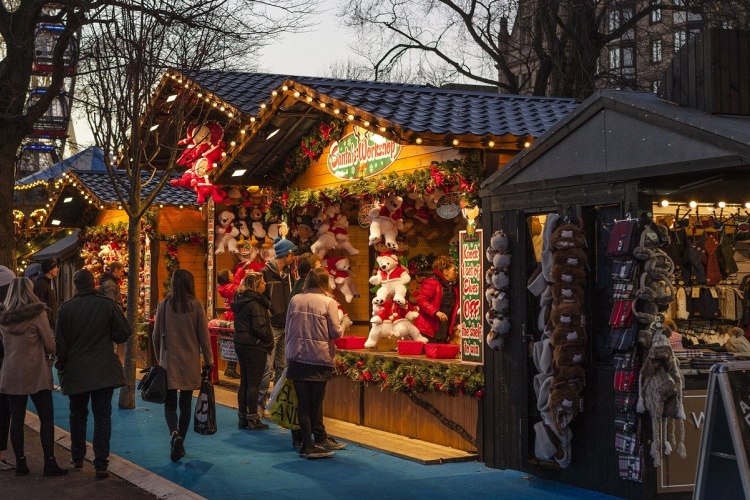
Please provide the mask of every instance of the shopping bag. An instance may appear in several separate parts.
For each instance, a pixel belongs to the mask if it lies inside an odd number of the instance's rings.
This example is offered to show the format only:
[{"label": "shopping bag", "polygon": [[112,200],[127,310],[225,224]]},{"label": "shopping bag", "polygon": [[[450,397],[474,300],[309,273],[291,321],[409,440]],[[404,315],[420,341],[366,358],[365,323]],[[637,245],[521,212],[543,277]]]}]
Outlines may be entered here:
[{"label": "shopping bag", "polygon": [[270,418],[277,424],[282,427],[292,430],[299,430],[298,413],[298,403],[294,386],[293,381],[286,378],[286,369],[278,382],[274,387],[269,403],[270,409]]},{"label": "shopping bag", "polygon": [[204,435],[212,435],[217,432],[216,409],[214,390],[213,384],[210,381],[208,373],[204,371],[200,389],[196,404],[194,416],[194,431],[199,434]]},{"label": "shopping bag", "polygon": [[163,404],[166,398],[167,390],[167,374],[165,369],[158,364],[149,368],[142,370],[141,373],[146,373],[139,383],[137,389],[141,391],[141,396],[144,401],[154,403]]}]

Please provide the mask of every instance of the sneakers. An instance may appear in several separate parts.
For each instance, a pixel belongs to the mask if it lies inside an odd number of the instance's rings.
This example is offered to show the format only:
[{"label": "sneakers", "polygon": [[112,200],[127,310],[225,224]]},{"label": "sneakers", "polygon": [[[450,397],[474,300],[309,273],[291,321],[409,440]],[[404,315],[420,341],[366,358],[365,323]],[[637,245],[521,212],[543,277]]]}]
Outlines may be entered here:
[{"label": "sneakers", "polygon": [[341,443],[337,442],[334,438],[328,437],[325,441],[316,444],[316,445],[324,448],[325,450],[330,451],[340,450],[346,448],[347,444],[345,443]]},{"label": "sneakers", "polygon": [[5,459],[1,459],[3,460],[0,460],[0,471],[4,471],[11,470],[15,469],[15,465],[9,462]]},{"label": "sneakers", "polygon": [[171,450],[170,459],[174,462],[178,462],[183,455],[184,457],[183,450],[184,450],[183,446],[183,438],[176,434],[173,434],[171,442]]},{"label": "sneakers", "polygon": [[319,459],[331,457],[334,455],[334,451],[328,451],[324,448],[320,446],[316,446],[311,449],[306,450],[304,449],[300,449],[299,456],[300,458],[313,459]]}]

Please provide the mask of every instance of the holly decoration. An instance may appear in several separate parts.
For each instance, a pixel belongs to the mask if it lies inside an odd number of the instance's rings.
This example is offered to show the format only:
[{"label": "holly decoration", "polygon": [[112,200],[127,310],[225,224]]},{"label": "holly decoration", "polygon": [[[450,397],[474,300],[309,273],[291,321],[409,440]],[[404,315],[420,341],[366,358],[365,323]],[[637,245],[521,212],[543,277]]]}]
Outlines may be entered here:
[{"label": "holly decoration", "polygon": [[178,248],[183,245],[198,246],[205,246],[206,242],[206,238],[203,234],[195,232],[188,232],[184,233],[177,233],[170,235],[159,235],[157,239],[167,242],[164,255],[167,272],[167,278],[163,283],[165,297],[170,288],[172,275],[178,269],[180,269],[180,262],[178,256]]},{"label": "holly decoration", "polygon": [[484,377],[482,373],[456,364],[447,365],[437,364],[421,364],[380,359],[371,354],[364,358],[350,353],[336,354],[334,370],[336,374],[344,375],[356,382],[371,383],[383,388],[389,389],[395,392],[410,393],[441,393],[450,396],[455,396],[459,395],[473,397],[481,400],[484,394]]}]

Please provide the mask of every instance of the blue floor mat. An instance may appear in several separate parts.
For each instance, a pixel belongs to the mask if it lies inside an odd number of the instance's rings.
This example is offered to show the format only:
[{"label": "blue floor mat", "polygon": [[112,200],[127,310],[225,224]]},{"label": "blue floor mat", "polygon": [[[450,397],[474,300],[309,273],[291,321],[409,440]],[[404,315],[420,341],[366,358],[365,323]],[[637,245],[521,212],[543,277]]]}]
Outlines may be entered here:
[{"label": "blue floor mat", "polygon": [[[617,498],[510,471],[502,471],[486,468],[482,463],[472,462],[425,466],[352,444],[329,459],[312,461],[299,458],[292,448],[290,432],[271,424],[271,429],[266,431],[237,430],[237,411],[217,405],[218,433],[212,436],[197,436],[191,429],[185,441],[186,455],[179,463],[170,462],[170,437],[163,414],[163,406],[143,402],[138,396],[136,410],[121,410],[117,408],[117,390],[113,402],[111,452],[209,499],[307,499],[311,500],[335,498],[350,499],[396,499],[409,498],[452,499],[474,498],[551,499],[612,499]],[[68,398],[54,391],[55,424],[69,431]],[[87,440],[92,442],[93,422],[90,414]]]}]

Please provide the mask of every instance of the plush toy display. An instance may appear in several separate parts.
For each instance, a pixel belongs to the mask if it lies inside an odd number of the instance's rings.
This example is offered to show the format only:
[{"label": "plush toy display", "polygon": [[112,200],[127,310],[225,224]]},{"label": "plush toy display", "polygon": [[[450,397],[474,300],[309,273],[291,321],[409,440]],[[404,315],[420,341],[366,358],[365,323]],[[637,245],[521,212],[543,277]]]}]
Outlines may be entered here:
[{"label": "plush toy display", "polygon": [[369,246],[377,244],[384,237],[386,246],[390,249],[395,251],[399,249],[396,239],[399,230],[403,230],[403,224],[401,207],[403,203],[403,197],[392,195],[387,197],[382,205],[376,204],[367,216],[371,222],[370,227]]},{"label": "plush toy display", "polygon": [[337,243],[336,236],[332,229],[330,219],[335,213],[335,208],[331,205],[323,209],[320,209],[318,213],[312,220],[313,224],[318,236],[316,242],[312,244],[311,251],[323,259],[329,251],[335,249]]},{"label": "plush toy display", "polygon": [[345,333],[352,325],[353,323],[345,311],[339,303],[338,307],[338,311],[339,323]]},{"label": "plush toy display", "polygon": [[391,252],[385,252],[376,258],[378,269],[375,275],[369,279],[369,283],[373,285],[380,285],[374,301],[380,304],[384,304],[387,300],[391,299],[397,304],[402,305],[406,303],[406,298],[407,286],[411,279],[407,269],[400,264],[399,257]]},{"label": "plush toy display", "polygon": [[340,204],[333,204],[334,210],[333,209],[334,215],[330,219],[331,229],[335,236],[336,240],[336,248],[346,251],[351,257],[359,254],[359,250],[352,246],[349,240],[348,229],[349,225],[348,218],[344,215],[340,213]]},{"label": "plush toy display", "polygon": [[329,272],[334,281],[334,285],[344,296],[347,303],[351,303],[354,297],[360,296],[354,283],[353,279],[355,275],[351,270],[351,264],[348,258],[344,257],[330,258],[326,259]]},{"label": "plush toy display", "polygon": [[313,227],[312,219],[308,216],[298,216],[296,219],[296,226],[292,233],[295,237],[295,243],[301,253],[311,252],[312,239],[316,233]]},{"label": "plush toy display", "polygon": [[259,251],[256,245],[252,245],[249,240],[245,240],[243,235],[240,235],[239,239],[237,239],[237,255],[239,259],[238,267],[241,267],[246,270],[259,271],[265,264],[258,262]]},{"label": "plush toy display", "polygon": [[376,302],[376,299],[373,299],[373,315],[370,321],[371,323],[371,329],[367,340],[364,345],[365,348],[374,348],[377,346],[378,340],[392,335],[392,322],[383,321],[383,316],[389,315],[393,307],[393,301],[387,301],[383,303]]},{"label": "plush toy display", "polygon": [[249,230],[253,237],[254,237],[265,247],[273,246],[272,240],[268,237],[262,221],[263,215],[258,205],[251,205],[249,212]]},{"label": "plush toy display", "polygon": [[207,197],[212,197],[216,203],[222,203],[228,194],[210,182],[210,174],[217,163],[221,161],[224,153],[223,131],[219,124],[210,124],[206,125],[194,125],[188,128],[188,136],[177,144],[187,146],[178,160],[177,165],[188,167],[181,178],[169,181],[172,186],[190,189],[196,192],[198,204],[203,204]]},{"label": "plush toy display", "polygon": [[228,211],[223,211],[218,215],[216,229],[217,238],[216,239],[216,254],[223,254],[227,249],[231,253],[238,253],[236,236],[239,236],[239,231],[233,224],[235,217],[233,213]]}]

